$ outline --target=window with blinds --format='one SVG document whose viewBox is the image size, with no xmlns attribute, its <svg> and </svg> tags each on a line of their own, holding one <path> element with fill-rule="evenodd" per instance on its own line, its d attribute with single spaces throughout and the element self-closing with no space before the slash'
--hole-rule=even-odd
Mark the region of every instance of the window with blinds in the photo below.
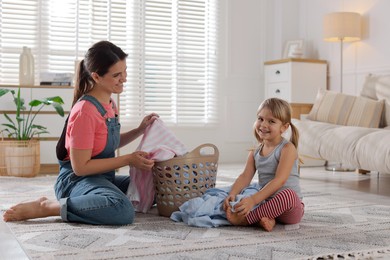
<svg viewBox="0 0 390 260">
<path fill-rule="evenodd" d="M 35 61 L 36 83 L 39 83 L 39 72 L 62 72 L 73 73 L 75 61 L 82 58 L 86 50 L 95 42 L 102 40 L 110 40 L 129 54 L 127 61 L 128 75 L 126 86 L 120 97 L 120 105 L 121 121 L 123 125 L 131 125 L 137 123 L 145 115 L 152 112 L 157 112 L 166 123 L 178 125 L 204 126 L 216 123 L 217 113 L 217 93 L 218 65 L 217 61 L 218 29 L 218 0 L 135 0 L 131 1 L 111 0 L 0 0 L 0 84 L 18 84 L 19 56 L 23 46 L 31 47 Z"/>
</svg>

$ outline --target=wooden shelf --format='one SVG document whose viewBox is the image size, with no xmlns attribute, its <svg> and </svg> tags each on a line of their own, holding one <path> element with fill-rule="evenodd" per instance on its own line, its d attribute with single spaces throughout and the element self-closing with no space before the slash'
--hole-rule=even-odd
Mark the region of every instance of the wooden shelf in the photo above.
<svg viewBox="0 0 390 260">
<path fill-rule="evenodd" d="M 26 85 L 22 85 L 4 84 L 0 84 L 0 88 L 15 88 L 34 89 L 74 89 L 74 87 L 72 86 L 59 86 L 51 85 L 53 86 L 45 85 L 31 85 L 33 86 Z M 59 114 L 55 111 L 46 111 L 42 110 L 38 113 L 40 114 L 49 115 L 54 114 L 52 115 L 56 115 Z M 16 111 L 14 110 L 0 110 L 0 114 L 5 114 L 3 113 L 10 114 L 16 114 Z M 27 114 L 30 112 L 26 111 L 20 111 L 21 114 Z M 71 112 L 69 111 L 64 111 L 65 114 L 69 114 Z"/>
<path fill-rule="evenodd" d="M 0 88 L 28 88 L 32 89 L 33 88 L 39 89 L 40 88 L 45 88 L 62 89 L 60 88 L 67 89 L 74 89 L 74 87 L 72 86 L 64 86 L 46 85 L 31 85 L 33 86 L 26 85 L 22 85 L 4 84 L 0 84 Z"/>
<path fill-rule="evenodd" d="M 284 63 L 289 62 L 299 62 L 312 63 L 316 63 L 327 64 L 327 61 L 325 60 L 307 59 L 299 58 L 288 58 L 284 59 L 268 61 L 264 62 L 264 65 L 268 65 Z"/>
<path fill-rule="evenodd" d="M 41 164 L 39 173 L 40 175 L 44 175 L 51 174 L 58 175 L 59 171 L 59 164 Z"/>
<path fill-rule="evenodd" d="M 59 141 L 57 140 L 61 137 L 35 137 L 32 139 L 37 139 L 41 141 Z M 0 141 L 3 140 L 16 140 L 13 138 L 3 137 L 5 138 L 1 138 Z"/>
<path fill-rule="evenodd" d="M 45 111 L 41 110 L 40 112 L 39 110 L 39 114 L 43 114 L 47 115 L 54 114 L 52 115 L 57 115 L 59 114 L 55 111 Z M 6 110 L 0 110 L 0 114 L 5 114 L 3 113 L 10 114 L 16 114 L 16 111 Z M 29 112 L 27 111 L 20 111 L 20 114 L 29 114 Z M 67 114 L 70 112 L 68 111 L 64 111 L 65 114 Z"/>
<path fill-rule="evenodd" d="M 65 100 L 72 100 L 73 98 L 74 86 L 45 85 L 29 85 L 7 84 L 0 84 L 0 88 L 14 90 L 16 91 L 20 88 L 26 97 L 24 98 L 33 99 L 35 95 L 40 96 L 49 92 L 52 93 L 51 96 L 59 95 Z M 52 155 L 55 151 L 55 146 L 59 139 L 59 136 L 54 136 L 50 134 L 43 134 L 39 137 L 33 137 L 40 141 L 45 142 L 43 148 L 41 145 L 41 160 L 44 156 L 46 159 L 48 155 Z M 41 164 L 39 174 L 47 175 L 48 174 L 53 174 L 57 175 L 59 172 L 59 166 L 56 159 L 52 158 L 47 164 Z M 63 123 L 57 126 L 57 121 L 51 122 L 54 115 L 60 117 L 54 109 L 49 110 L 44 109 L 39 111 L 39 115 L 43 115 L 43 119 L 47 118 L 47 126 L 56 127 L 60 128 L 62 131 Z M 13 107 L 3 104 L 0 111 L 0 115 L 5 113 L 10 115 L 13 118 L 16 113 L 16 109 L 12 109 Z M 69 111 L 64 111 L 65 117 L 60 121 L 65 121 L 66 116 L 71 112 Z M 20 111 L 23 115 L 29 113 L 26 111 Z M 9 102 L 12 102 L 12 100 L 9 96 Z M 9 138 L 5 138 L 2 140 L 9 140 Z"/>
</svg>

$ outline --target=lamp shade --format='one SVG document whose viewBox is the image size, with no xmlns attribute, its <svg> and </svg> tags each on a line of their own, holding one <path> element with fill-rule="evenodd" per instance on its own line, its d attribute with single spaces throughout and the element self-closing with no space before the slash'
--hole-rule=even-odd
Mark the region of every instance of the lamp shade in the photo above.
<svg viewBox="0 0 390 260">
<path fill-rule="evenodd" d="M 351 12 L 336 12 L 325 15 L 323 22 L 323 35 L 325 41 L 344 41 L 344 42 L 360 40 L 361 36 L 361 18 L 360 14 Z"/>
</svg>

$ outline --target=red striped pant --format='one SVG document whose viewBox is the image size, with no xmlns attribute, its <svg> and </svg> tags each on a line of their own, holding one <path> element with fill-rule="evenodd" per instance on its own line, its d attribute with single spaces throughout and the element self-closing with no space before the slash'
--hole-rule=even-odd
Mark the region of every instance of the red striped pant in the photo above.
<svg viewBox="0 0 390 260">
<path fill-rule="evenodd" d="M 303 216 L 304 212 L 304 203 L 300 199 L 294 190 L 290 189 L 285 189 L 276 194 L 273 198 L 266 202 L 262 204 L 258 207 L 250 212 L 246 217 L 249 224 L 253 224 L 259 222 L 261 218 L 266 217 L 270 219 L 274 219 L 278 222 L 284 224 L 296 224 L 300 222 Z"/>
</svg>

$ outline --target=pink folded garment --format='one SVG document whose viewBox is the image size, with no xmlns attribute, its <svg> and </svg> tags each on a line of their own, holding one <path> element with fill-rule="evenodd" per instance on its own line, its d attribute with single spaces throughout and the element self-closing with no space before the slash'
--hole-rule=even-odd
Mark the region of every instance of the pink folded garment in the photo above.
<svg viewBox="0 0 390 260">
<path fill-rule="evenodd" d="M 166 127 L 161 119 L 156 119 L 151 126 L 147 128 L 139 145 L 136 150 L 141 150 L 150 153 L 150 159 L 157 161 L 164 161 L 174 157 L 183 155 L 188 152 L 184 145 L 176 138 L 172 131 Z M 130 183 L 127 192 L 127 196 L 132 203 L 136 211 L 146 213 L 152 206 L 154 201 L 155 191 L 153 181 L 153 176 L 152 171 L 142 170 L 130 166 Z"/>
</svg>

